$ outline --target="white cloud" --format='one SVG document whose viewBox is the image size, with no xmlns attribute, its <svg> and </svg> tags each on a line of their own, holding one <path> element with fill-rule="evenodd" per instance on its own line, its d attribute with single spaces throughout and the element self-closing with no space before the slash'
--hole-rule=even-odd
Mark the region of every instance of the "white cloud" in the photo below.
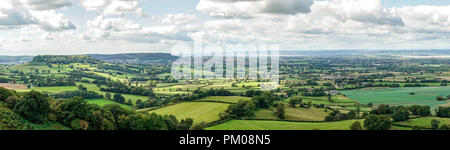
<svg viewBox="0 0 450 150">
<path fill-rule="evenodd" d="M 313 3 L 313 0 L 200 0 L 196 8 L 196 9 L 209 15 L 213 17 L 238 18 L 249 18 L 256 17 L 262 14 L 285 14 L 310 13 L 310 7 Z"/>
<path fill-rule="evenodd" d="M 395 14 L 392 9 L 388 8 L 383 8 L 380 0 L 332 0 L 330 1 L 318 1 L 312 6 L 312 10 L 313 16 L 320 18 L 320 16 L 329 15 L 327 16 L 335 17 L 343 21 L 351 20 L 356 21 L 367 23 L 371 23 L 383 25 L 384 24 L 403 26 L 403 22 L 399 16 Z"/>
<path fill-rule="evenodd" d="M 118 32 L 123 31 L 137 30 L 141 29 L 141 26 L 133 21 L 123 18 L 105 18 L 102 16 L 98 16 L 95 20 L 87 22 L 88 27 L 92 28 L 97 28 L 103 30 L 107 30 L 114 31 Z"/>
<path fill-rule="evenodd" d="M 14 28 L 21 27 L 27 25 L 37 25 L 43 30 L 50 32 L 67 30 L 71 29 L 75 29 L 75 26 L 70 20 L 66 19 L 62 13 L 57 13 L 53 8 L 59 8 L 54 5 L 50 5 L 54 3 L 49 3 L 48 7 L 40 6 L 46 1 L 26 1 L 25 0 L 23 4 L 22 1 L 17 1 L 7 0 L 1 2 L 0 9 L 0 27 L 7 28 Z M 33 10 L 34 6 L 39 7 L 39 10 Z M 56 4 L 60 4 L 59 2 L 55 2 Z"/>
<path fill-rule="evenodd" d="M 41 29 L 42 29 L 49 32 L 60 31 L 72 29 L 76 28 L 74 24 L 69 20 L 65 18 L 64 18 L 63 14 L 59 13 L 57 13 L 53 10 L 48 10 L 44 11 L 30 11 L 30 14 L 31 12 L 33 18 L 31 20 L 33 23 L 39 25 Z"/>
<path fill-rule="evenodd" d="M 86 10 L 91 11 L 101 11 L 103 16 L 119 15 L 121 16 L 128 13 L 133 13 L 137 15 L 138 16 L 143 17 L 147 16 L 139 6 L 139 0 L 81 0 L 83 6 Z"/>
<path fill-rule="evenodd" d="M 30 7 L 35 10 L 46 10 L 60 8 L 67 6 L 71 6 L 71 4 L 70 0 L 25 0 L 26 4 Z"/>
<path fill-rule="evenodd" d="M 180 25 L 185 24 L 192 23 L 197 20 L 196 16 L 191 14 L 185 14 L 179 13 L 181 14 L 168 14 L 162 21 L 162 23 L 169 24 Z"/>
</svg>

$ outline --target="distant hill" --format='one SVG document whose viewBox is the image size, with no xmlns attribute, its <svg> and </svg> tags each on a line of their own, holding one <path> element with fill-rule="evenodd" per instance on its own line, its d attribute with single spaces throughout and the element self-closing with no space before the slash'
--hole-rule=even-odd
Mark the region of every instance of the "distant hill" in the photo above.
<svg viewBox="0 0 450 150">
<path fill-rule="evenodd" d="M 61 64 L 80 63 L 89 63 L 94 64 L 101 63 L 101 61 L 92 57 L 88 56 L 80 55 L 73 55 L 69 56 L 65 55 L 42 55 L 38 56 L 35 56 L 31 62 L 31 63 L 35 63 L 56 64 Z"/>
<path fill-rule="evenodd" d="M 311 50 L 297 51 L 293 50 L 291 51 L 280 51 L 280 55 L 283 56 L 408 56 L 406 55 L 411 56 L 409 55 L 416 56 L 435 56 L 450 55 L 450 50 Z"/>
<path fill-rule="evenodd" d="M 178 56 L 174 56 L 170 54 L 166 53 L 126 53 L 124 54 L 90 54 L 88 55 L 92 57 L 109 63 L 118 63 L 139 64 L 169 64 L 178 59 L 179 58 Z"/>
<path fill-rule="evenodd" d="M 33 56 L 0 56 L 0 64 L 23 64 L 28 62 L 32 60 L 33 58 Z"/>
</svg>

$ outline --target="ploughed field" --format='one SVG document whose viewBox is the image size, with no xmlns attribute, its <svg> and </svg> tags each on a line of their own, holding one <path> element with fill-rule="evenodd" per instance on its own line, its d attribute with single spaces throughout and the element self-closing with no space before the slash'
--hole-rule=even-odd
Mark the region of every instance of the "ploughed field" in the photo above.
<svg viewBox="0 0 450 150">
<path fill-rule="evenodd" d="M 445 97 L 450 94 L 450 86 L 437 86 L 433 87 L 410 87 L 388 88 L 362 89 L 350 90 L 344 90 L 339 92 L 344 94 L 348 97 L 358 101 L 362 104 L 366 104 L 370 103 L 377 104 L 405 105 L 411 105 L 415 104 L 422 105 L 428 105 L 434 108 L 440 105 L 448 103 L 448 101 L 437 101 L 436 98 L 437 96 L 441 96 Z"/>
</svg>

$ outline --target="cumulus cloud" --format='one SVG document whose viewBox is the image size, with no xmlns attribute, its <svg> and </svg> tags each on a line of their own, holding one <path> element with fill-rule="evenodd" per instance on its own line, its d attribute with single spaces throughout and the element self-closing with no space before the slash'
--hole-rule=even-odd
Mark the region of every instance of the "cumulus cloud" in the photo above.
<svg viewBox="0 0 450 150">
<path fill-rule="evenodd" d="M 197 10 L 204 12 L 213 17 L 225 17 L 225 19 L 218 19 L 204 22 L 199 32 L 188 34 L 193 38 L 208 41 L 217 41 L 233 43 L 246 43 L 250 42 L 259 43 L 280 43 L 283 45 L 287 45 L 292 49 L 340 49 L 351 48 L 378 49 L 381 47 L 389 47 L 402 49 L 410 43 L 414 43 L 428 41 L 441 43 L 449 38 L 450 32 L 450 6 L 408 6 L 388 8 L 383 6 L 380 0 L 338 0 L 316 1 L 312 4 L 308 13 L 288 13 L 289 11 L 284 12 L 285 16 L 271 15 L 262 15 L 265 14 L 277 14 L 275 11 L 267 12 L 261 11 L 263 7 L 246 5 L 244 4 L 256 4 L 263 1 L 213 0 L 205 0 L 197 5 Z M 276 7 L 278 5 L 270 5 Z"/>
<path fill-rule="evenodd" d="M 18 1 L 6 0 L 1 2 L 0 7 L 0 27 L 7 28 L 14 28 L 21 27 L 27 25 L 37 25 L 43 30 L 50 32 L 67 30 L 71 29 L 75 29 L 75 25 L 69 20 L 65 18 L 62 13 L 58 13 L 53 9 L 58 8 L 63 6 L 55 4 L 64 4 L 61 2 L 51 2 L 44 6 L 45 1 L 41 0 L 39 1 L 35 0 L 31 1 Z M 39 10 L 34 10 L 33 8 L 37 8 Z"/>
<path fill-rule="evenodd" d="M 196 9 L 209 15 L 215 17 L 238 18 L 250 18 L 255 17 L 261 14 L 287 14 L 308 13 L 310 12 L 310 8 L 313 3 L 313 0 L 200 0 L 196 8 Z"/>
<path fill-rule="evenodd" d="M 191 23 L 195 21 L 196 21 L 196 16 L 191 14 L 185 14 L 179 13 L 181 14 L 168 14 L 162 21 L 162 23 L 169 24 L 173 24 L 178 25 Z"/>
<path fill-rule="evenodd" d="M 129 13 L 134 13 L 138 16 L 143 17 L 148 16 L 143 11 L 138 5 L 139 4 L 139 0 L 81 0 L 82 4 L 82 5 L 86 10 L 91 11 L 101 11 L 103 16 L 118 15 L 123 15 Z"/>
<path fill-rule="evenodd" d="M 67 6 L 71 6 L 71 4 L 70 0 L 26 0 L 25 3 L 33 9 L 38 10 L 46 10 L 60 8 Z"/>
<path fill-rule="evenodd" d="M 143 43 L 157 43 L 163 41 L 186 41 L 191 39 L 187 35 L 188 30 L 190 26 L 177 26 L 173 25 L 161 26 L 143 27 L 139 24 L 130 19 L 122 18 L 106 18 L 102 16 L 98 16 L 95 20 L 89 21 L 87 23 L 88 30 L 78 38 L 87 41 L 113 40 L 124 41 Z"/>
<path fill-rule="evenodd" d="M 391 8 L 383 8 L 380 0 L 332 0 L 330 1 L 319 1 L 315 3 L 312 7 L 313 12 L 313 16 L 319 17 L 325 15 L 335 17 L 343 21 L 351 20 L 363 22 L 368 23 L 381 24 L 379 25 L 385 24 L 403 26 L 404 24 L 400 16 L 395 13 Z"/>
<path fill-rule="evenodd" d="M 141 26 L 133 21 L 128 19 L 122 18 L 105 18 L 102 16 L 98 16 L 95 20 L 87 22 L 88 27 L 93 28 L 97 28 L 103 30 L 110 31 L 114 31 L 118 32 L 123 31 L 137 30 L 141 29 Z"/>
</svg>

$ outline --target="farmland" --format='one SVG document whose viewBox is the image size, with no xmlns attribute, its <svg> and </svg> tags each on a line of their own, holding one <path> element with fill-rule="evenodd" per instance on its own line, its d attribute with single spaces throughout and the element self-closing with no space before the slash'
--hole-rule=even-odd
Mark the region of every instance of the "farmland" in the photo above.
<svg viewBox="0 0 450 150">
<path fill-rule="evenodd" d="M 182 103 L 162 108 L 150 111 L 148 112 L 151 113 L 155 113 L 165 115 L 170 115 L 168 114 L 174 115 L 178 118 L 182 119 L 185 118 L 190 118 L 194 119 L 194 122 L 201 122 L 203 121 L 207 123 L 214 121 L 219 120 L 219 113 L 224 112 L 228 106 L 228 104 L 219 103 L 207 102 L 184 102 L 186 103 Z"/>
<path fill-rule="evenodd" d="M 108 62 L 87 56 L 35 56 L 31 62 L 17 65 L 2 65 L 0 72 L 0 86 L 17 91 L 7 95 L 11 92 L 0 93 L 9 96 L 1 100 L 5 103 L 3 107 L 5 112 L 14 112 L 10 118 L 24 117 L 23 122 L 33 129 L 54 130 L 79 129 L 75 124 L 92 124 L 82 130 L 111 129 L 132 130 L 127 127 L 145 127 L 149 129 L 170 129 L 247 130 L 348 130 L 352 129 L 375 130 L 410 130 L 417 126 L 428 130 L 432 119 L 439 120 L 443 129 L 449 124 L 446 109 L 450 104 L 450 87 L 447 80 L 450 75 L 450 66 L 446 59 L 408 59 L 392 57 L 364 56 L 332 57 L 288 57 L 281 59 L 279 87 L 272 90 L 263 90 L 259 87 L 265 80 L 248 78 L 242 79 L 176 79 L 171 76 L 171 65 L 164 61 L 145 60 L 152 64 L 140 64 L 135 60 L 130 60 L 119 55 L 109 56 L 95 56 L 99 58 L 107 58 Z M 45 97 L 51 106 L 46 118 L 40 123 L 20 115 L 15 106 L 17 101 L 32 100 L 37 97 Z M 97 122 L 87 117 L 81 117 L 70 120 L 62 119 L 70 105 L 76 105 L 83 109 L 86 116 L 96 116 L 106 122 Z M 142 119 L 139 123 L 149 122 L 158 123 L 148 120 L 159 120 L 167 125 L 141 126 L 122 125 L 118 123 L 137 123 L 136 119 Z M 386 126 L 371 127 L 363 122 L 369 118 L 379 121 L 384 121 Z M 113 112 L 124 112 L 121 116 L 109 116 Z M 361 123 L 350 128 L 356 120 Z M 123 54 L 124 57 L 133 54 Z"/>
<path fill-rule="evenodd" d="M 208 130 L 349 130 L 349 127 L 353 122 L 358 121 L 362 122 L 364 120 L 351 120 L 341 121 L 329 123 L 320 123 L 300 122 L 296 122 L 274 121 L 269 121 L 249 120 L 232 120 L 219 125 L 206 128 Z"/>
<path fill-rule="evenodd" d="M 350 90 L 341 91 L 341 93 L 346 95 L 348 97 L 359 101 L 360 103 L 365 104 L 369 103 L 380 104 L 405 105 L 419 104 L 424 105 L 429 105 L 435 107 L 442 104 L 449 103 L 445 101 L 436 101 L 436 96 L 443 96 L 450 95 L 450 86 L 445 86 L 443 87 L 439 86 L 436 87 L 411 87 L 389 88 L 366 89 Z M 414 95 L 409 94 L 414 92 Z"/>
<path fill-rule="evenodd" d="M 129 109 L 129 110 L 134 109 L 131 106 L 123 104 L 120 104 L 116 102 L 110 100 L 100 99 L 90 99 L 86 100 L 86 101 L 91 104 L 96 104 L 100 106 L 103 106 L 109 104 L 117 104 L 124 108 Z"/>
</svg>

